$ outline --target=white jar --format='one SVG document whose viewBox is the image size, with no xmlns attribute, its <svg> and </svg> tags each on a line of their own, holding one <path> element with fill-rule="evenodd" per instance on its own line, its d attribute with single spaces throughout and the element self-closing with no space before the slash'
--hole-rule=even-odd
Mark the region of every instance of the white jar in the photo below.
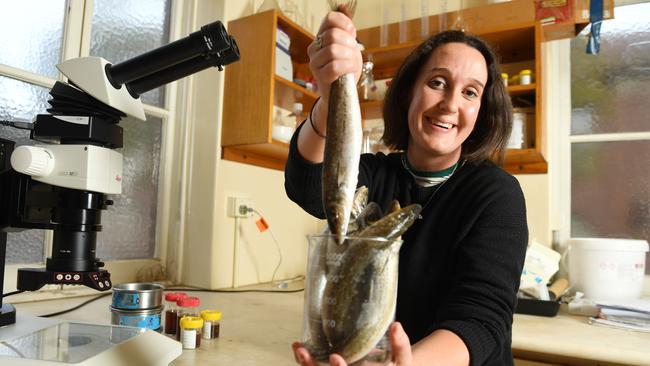
<svg viewBox="0 0 650 366">
<path fill-rule="evenodd" d="M 646 252 L 648 252 L 648 243 L 644 240 L 638 240 L 603 238 L 573 238 L 568 241 L 568 254 L 570 286 L 573 290 L 582 292 L 586 298 L 598 300 L 623 300 L 640 298 L 642 294 L 645 271 Z"/>
</svg>

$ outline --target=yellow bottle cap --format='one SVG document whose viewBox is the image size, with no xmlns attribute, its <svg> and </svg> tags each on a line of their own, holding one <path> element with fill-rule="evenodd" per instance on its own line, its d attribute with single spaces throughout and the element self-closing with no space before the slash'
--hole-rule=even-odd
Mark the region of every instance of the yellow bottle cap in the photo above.
<svg viewBox="0 0 650 366">
<path fill-rule="evenodd" d="M 525 69 L 521 71 L 520 74 L 521 75 L 528 75 L 532 74 L 532 71 L 529 69 Z"/>
<path fill-rule="evenodd" d="M 202 310 L 200 314 L 203 319 L 207 321 L 217 321 L 221 320 L 222 314 L 222 313 L 216 310 Z"/>
<path fill-rule="evenodd" d="M 508 73 L 501 73 L 501 77 L 504 79 L 508 79 L 509 76 Z"/>
<path fill-rule="evenodd" d="M 185 316 L 181 318 L 180 323 L 181 328 L 189 329 L 193 329 L 202 328 L 203 326 L 204 320 L 199 317 Z"/>
</svg>

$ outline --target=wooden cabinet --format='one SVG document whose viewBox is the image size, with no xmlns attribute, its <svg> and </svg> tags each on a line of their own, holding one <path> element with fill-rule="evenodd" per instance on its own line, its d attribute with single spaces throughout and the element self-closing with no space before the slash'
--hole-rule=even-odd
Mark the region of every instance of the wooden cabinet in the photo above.
<svg viewBox="0 0 650 366">
<path fill-rule="evenodd" d="M 274 75 L 275 47 L 275 30 L 280 26 L 291 38 L 291 53 L 294 69 L 309 74 L 306 48 L 315 37 L 275 11 L 269 11 L 229 22 L 229 31 L 236 39 L 240 48 L 241 60 L 229 66 L 226 72 L 222 136 L 223 158 L 282 170 L 288 153 L 288 145 L 271 139 L 273 104 L 289 109 L 295 101 L 303 102 L 305 112 L 309 111 L 317 97 L 314 93 Z M 574 36 L 588 24 L 589 0 L 574 0 L 572 12 L 573 18 L 565 23 L 541 26 L 535 19 L 534 2 L 529 0 L 509 1 L 462 10 L 462 17 L 466 31 L 487 40 L 496 50 L 504 72 L 513 75 L 526 68 L 533 71 L 533 82 L 527 85 L 510 85 L 508 89 L 515 107 L 532 110 L 527 126 L 529 146 L 523 149 L 512 149 L 507 152 L 505 169 L 514 174 L 547 173 L 547 164 L 542 154 L 542 127 L 544 123 L 544 98 L 542 91 L 541 45 L 543 41 Z M 365 45 L 364 60 L 372 55 L 375 80 L 390 78 L 403 60 L 423 39 L 421 35 L 421 19 L 406 21 L 406 41 L 399 43 L 399 23 L 387 25 L 387 46 L 380 46 L 380 27 L 361 29 L 357 32 L 358 40 Z M 457 18 L 457 11 L 428 17 L 428 28 L 433 32 L 438 31 L 441 18 L 450 26 Z M 373 101 L 361 103 L 363 119 L 381 118 L 381 102 Z M 605 18 L 613 17 L 613 0 L 605 0 Z"/>
<path fill-rule="evenodd" d="M 274 169 L 283 170 L 288 153 L 288 143 L 272 140 L 273 105 L 292 111 L 295 102 L 301 102 L 305 111 L 309 111 L 317 98 L 315 93 L 275 74 L 276 44 L 276 30 L 280 28 L 290 36 L 290 53 L 294 70 L 309 75 L 307 48 L 315 37 L 275 10 L 271 10 L 228 22 L 228 31 L 237 41 L 241 57 L 239 61 L 228 66 L 225 76 L 222 135 L 222 158 Z"/>
</svg>

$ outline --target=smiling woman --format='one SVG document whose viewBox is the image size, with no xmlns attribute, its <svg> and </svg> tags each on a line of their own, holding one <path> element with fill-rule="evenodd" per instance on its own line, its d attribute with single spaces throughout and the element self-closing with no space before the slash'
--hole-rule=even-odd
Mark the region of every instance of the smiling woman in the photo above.
<svg viewBox="0 0 650 366">
<path fill-rule="evenodd" d="M 511 126 L 511 107 L 494 54 L 483 40 L 458 31 L 446 31 L 432 37 L 421 44 L 405 59 L 389 87 L 384 104 L 385 143 L 400 152 L 361 155 L 358 185 L 368 187 L 368 201 L 376 203 L 386 212 L 396 199 L 403 208 L 414 203 L 423 206 L 421 217 L 402 236 L 403 244 L 400 250 L 398 294 L 395 318 L 402 326 L 391 326 L 393 361 L 401 365 L 420 364 L 471 365 L 514 365 L 511 350 L 511 324 L 528 237 L 524 197 L 517 180 L 494 164 L 503 158 Z M 322 98 L 314 106 L 310 119 L 299 127 L 292 138 L 285 174 L 287 195 L 306 211 L 319 218 L 324 218 L 321 173 L 323 140 L 308 123 L 312 123 L 322 132 L 328 115 Z M 331 13 L 324 19 L 318 34 L 328 34 L 326 46 L 310 51 L 310 67 L 321 92 L 340 74 L 360 72 L 359 55 L 347 48 L 354 43 L 354 28 L 346 18 Z M 293 343 L 293 351 L 302 365 L 315 365 L 312 356 L 300 343 Z M 338 354 L 329 359 L 339 366 L 345 363 Z"/>
</svg>

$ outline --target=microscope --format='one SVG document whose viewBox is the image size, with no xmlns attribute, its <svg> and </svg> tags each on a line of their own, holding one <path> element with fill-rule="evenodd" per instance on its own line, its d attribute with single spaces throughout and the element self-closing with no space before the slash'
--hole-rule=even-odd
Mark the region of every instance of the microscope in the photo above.
<svg viewBox="0 0 650 366">
<path fill-rule="evenodd" d="M 64 61 L 56 67 L 68 78 L 68 82 L 56 82 L 50 92 L 48 114 L 39 114 L 35 118 L 31 128 L 30 138 L 38 143 L 33 146 L 16 146 L 13 141 L 0 138 L 0 294 L 3 287 L 7 232 L 38 228 L 53 230 L 52 253 L 47 259 L 45 268 L 23 268 L 18 271 L 17 290 L 35 291 L 47 284 L 66 285 L 83 285 L 102 291 L 112 289 L 109 272 L 101 268 L 105 265 L 96 256 L 96 235 L 102 229 L 101 212 L 114 203 L 108 195 L 121 194 L 122 154 L 114 149 L 123 148 L 123 131 L 118 122 L 127 115 L 145 121 L 145 113 L 139 96 L 143 93 L 210 67 L 217 67 L 221 71 L 224 66 L 239 60 L 240 55 L 235 39 L 229 35 L 221 21 L 216 21 L 183 38 L 120 63 L 112 64 L 100 57 L 85 57 Z M 15 323 L 16 316 L 14 307 L 1 301 L 0 326 Z"/>
</svg>

